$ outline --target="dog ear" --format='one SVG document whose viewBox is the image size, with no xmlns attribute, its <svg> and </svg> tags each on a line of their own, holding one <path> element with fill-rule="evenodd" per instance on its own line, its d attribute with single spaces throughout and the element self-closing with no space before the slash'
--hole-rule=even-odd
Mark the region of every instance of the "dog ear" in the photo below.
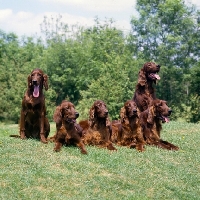
<svg viewBox="0 0 200 200">
<path fill-rule="evenodd" d="M 148 110 L 148 116 L 147 121 L 149 124 L 153 124 L 154 123 L 155 111 L 155 107 L 154 106 L 150 106 Z"/>
<path fill-rule="evenodd" d="M 46 91 L 48 90 L 48 76 L 45 74 L 43 74 L 43 85 Z"/>
<path fill-rule="evenodd" d="M 53 120 L 57 123 L 55 124 L 62 124 L 62 110 L 61 106 L 57 106 L 53 116 Z"/>
<path fill-rule="evenodd" d="M 95 114 L 95 106 L 94 105 L 90 108 L 89 115 L 89 125 L 91 128 L 94 124 Z"/>
<path fill-rule="evenodd" d="M 106 119 L 106 127 L 109 126 L 111 126 L 111 122 L 108 116 Z"/>
<path fill-rule="evenodd" d="M 32 83 L 31 74 L 30 74 L 27 79 L 28 87 L 29 89 L 32 85 Z"/>
<path fill-rule="evenodd" d="M 122 107 L 120 111 L 120 117 L 121 123 L 125 123 L 127 126 L 129 123 L 129 122 L 128 118 L 126 114 L 126 110 L 125 107 Z"/>
<path fill-rule="evenodd" d="M 138 84 L 142 85 L 140 86 L 145 86 L 146 82 L 146 76 L 143 68 L 139 71 L 138 78 Z"/>
</svg>

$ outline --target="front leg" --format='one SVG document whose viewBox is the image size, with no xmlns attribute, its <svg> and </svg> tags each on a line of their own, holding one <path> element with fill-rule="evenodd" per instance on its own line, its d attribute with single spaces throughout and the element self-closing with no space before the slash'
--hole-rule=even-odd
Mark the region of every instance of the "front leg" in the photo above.
<svg viewBox="0 0 200 200">
<path fill-rule="evenodd" d="M 44 131 L 44 126 L 45 120 L 44 111 L 41 112 L 40 127 L 40 141 L 43 143 L 48 143 L 48 142 L 45 136 Z"/>
<path fill-rule="evenodd" d="M 111 141 L 107 141 L 109 142 L 106 142 L 106 146 L 108 150 L 117 150 L 113 145 Z"/>
<path fill-rule="evenodd" d="M 62 142 L 58 140 L 58 141 L 55 142 L 55 144 L 54 151 L 59 152 L 60 151 L 62 146 L 63 146 L 63 143 Z"/>
<path fill-rule="evenodd" d="M 58 152 L 62 149 L 61 148 L 65 142 L 65 136 L 62 132 L 62 130 L 59 132 L 60 131 L 56 132 L 55 137 L 55 144 L 54 151 Z"/>
<path fill-rule="evenodd" d="M 22 108 L 20 116 L 20 137 L 21 139 L 25 139 L 26 138 L 25 133 L 25 114 Z"/>
<path fill-rule="evenodd" d="M 111 141 L 111 138 L 112 130 L 111 126 L 107 126 L 106 129 L 107 134 L 106 135 L 105 139 L 106 143 L 106 146 L 108 150 L 117 150 L 113 145 Z"/>
</svg>

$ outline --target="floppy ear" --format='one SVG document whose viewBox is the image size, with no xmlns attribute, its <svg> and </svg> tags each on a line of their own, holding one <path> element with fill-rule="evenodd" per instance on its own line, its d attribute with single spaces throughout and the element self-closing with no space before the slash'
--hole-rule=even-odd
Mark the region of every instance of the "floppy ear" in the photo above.
<svg viewBox="0 0 200 200">
<path fill-rule="evenodd" d="M 95 112 L 95 106 L 94 105 L 90 108 L 89 115 L 89 124 L 91 128 L 94 124 Z"/>
<path fill-rule="evenodd" d="M 30 74 L 27 79 L 28 87 L 29 89 L 32 85 L 31 74 Z"/>
<path fill-rule="evenodd" d="M 48 90 L 48 77 L 45 73 L 43 76 L 43 85 L 46 91 Z"/>
<path fill-rule="evenodd" d="M 148 116 L 147 121 L 148 123 L 153 124 L 154 123 L 155 111 L 155 107 L 154 106 L 150 106 L 148 112 Z"/>
<path fill-rule="evenodd" d="M 55 124 L 58 124 L 62 123 L 62 111 L 61 106 L 57 106 L 53 116 L 53 120 L 57 123 Z"/>
<path fill-rule="evenodd" d="M 125 123 L 126 126 L 127 124 L 128 126 L 129 122 L 128 118 L 126 114 L 126 110 L 125 107 L 122 107 L 120 111 L 120 117 L 121 123 Z"/>
<path fill-rule="evenodd" d="M 111 122 L 108 116 L 106 119 L 106 127 L 109 126 L 111 126 Z"/>
<path fill-rule="evenodd" d="M 144 86 L 146 83 L 146 78 L 145 73 L 143 68 L 139 71 L 138 78 L 138 83 L 142 86 Z"/>
</svg>

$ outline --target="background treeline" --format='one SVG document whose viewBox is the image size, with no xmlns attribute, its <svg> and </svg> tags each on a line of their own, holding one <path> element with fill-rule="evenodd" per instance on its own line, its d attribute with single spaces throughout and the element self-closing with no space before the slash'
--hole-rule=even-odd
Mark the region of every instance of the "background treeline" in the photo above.
<svg viewBox="0 0 200 200">
<path fill-rule="evenodd" d="M 42 37 L 19 37 L 13 33 L 6 33 L 0 29 L 0 121 L 10 123 L 18 123 L 22 97 L 27 87 L 27 75 L 35 68 L 41 68 L 49 77 L 49 90 L 45 92 L 48 114 L 50 122 L 56 106 L 64 99 L 69 100 L 74 103 L 80 114 L 80 119 L 87 118 L 89 108 L 95 100 L 100 99 L 106 102 L 112 119 L 117 119 L 119 115 L 119 111 L 125 101 L 132 98 L 137 81 L 138 72 L 145 62 L 150 61 L 154 61 L 162 66 L 159 74 L 161 79 L 156 86 L 156 91 L 159 98 L 167 100 L 169 105 L 173 110 L 172 119 L 194 122 L 200 121 L 200 112 L 199 108 L 200 102 L 200 61 L 199 57 L 200 49 L 200 11 L 195 7 L 180 0 L 152 0 L 150 4 L 148 0 L 138 0 L 136 7 L 138 13 L 137 17 L 133 16 L 130 23 L 132 28 L 130 32 L 124 32 L 115 28 L 112 20 L 108 20 L 102 23 L 96 17 L 94 26 L 89 28 L 75 25 L 70 27 L 62 21 L 62 16 L 59 16 L 55 19 L 49 19 L 45 17 L 41 25 Z"/>
</svg>

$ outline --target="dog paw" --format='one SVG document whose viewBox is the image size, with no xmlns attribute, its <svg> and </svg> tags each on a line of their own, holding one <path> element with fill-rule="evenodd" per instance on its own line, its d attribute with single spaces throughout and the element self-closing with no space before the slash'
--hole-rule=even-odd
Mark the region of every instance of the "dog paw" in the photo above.
<svg viewBox="0 0 200 200">
<path fill-rule="evenodd" d="M 81 150 L 81 153 L 84 154 L 88 154 L 86 150 Z"/>
</svg>

